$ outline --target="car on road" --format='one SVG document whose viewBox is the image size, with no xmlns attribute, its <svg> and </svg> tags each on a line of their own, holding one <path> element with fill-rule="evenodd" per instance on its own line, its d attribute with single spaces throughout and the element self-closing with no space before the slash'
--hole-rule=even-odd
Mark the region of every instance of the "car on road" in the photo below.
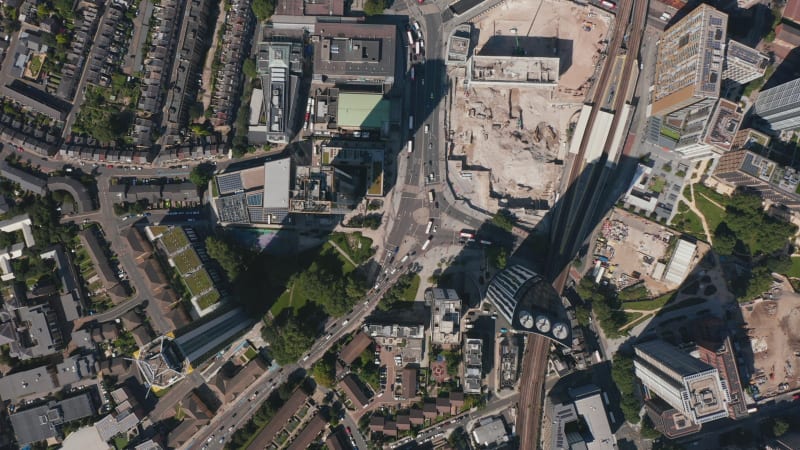
<svg viewBox="0 0 800 450">
<path fill-rule="evenodd" d="M 221 436 L 218 441 L 219 444 L 223 444 L 225 440 L 225 437 L 223 436 Z"/>
</svg>

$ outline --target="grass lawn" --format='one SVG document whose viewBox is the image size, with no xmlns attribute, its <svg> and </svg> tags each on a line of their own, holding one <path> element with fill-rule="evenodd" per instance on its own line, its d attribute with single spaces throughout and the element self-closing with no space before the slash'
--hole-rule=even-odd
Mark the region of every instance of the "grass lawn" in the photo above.
<svg viewBox="0 0 800 450">
<path fill-rule="evenodd" d="M 121 450 L 125 449 L 128 445 L 129 441 L 124 437 L 120 435 L 114 437 L 113 440 L 114 445 L 117 450 Z"/>
<path fill-rule="evenodd" d="M 666 182 L 665 178 L 660 177 L 654 177 L 650 185 L 650 190 L 656 193 L 662 193 L 665 186 Z"/>
<path fill-rule="evenodd" d="M 626 316 L 628 320 L 625 325 L 624 325 L 620 328 L 623 329 L 623 330 L 640 319 L 644 314 L 645 313 L 637 312 L 625 312 Z"/>
<path fill-rule="evenodd" d="M 720 194 L 712 189 L 711 189 L 700 183 L 695 183 L 693 187 L 695 193 L 695 197 L 701 193 L 710 199 L 719 204 L 723 206 L 727 206 L 729 201 L 730 197 Z"/>
<path fill-rule="evenodd" d="M 248 361 L 251 360 L 257 356 L 257 351 L 251 347 L 249 347 L 244 354 L 245 358 L 249 359 L 248 360 Z"/>
<path fill-rule="evenodd" d="M 792 263 L 791 267 L 787 274 L 787 276 L 800 278 L 800 257 L 792 257 L 791 259 Z"/>
<path fill-rule="evenodd" d="M 342 274 L 345 275 L 355 270 L 355 267 L 334 248 L 327 242 L 323 245 L 323 249 L 315 263 L 324 265 L 328 265 L 332 264 L 332 260 L 335 258 L 341 265 L 340 269 Z M 344 249 L 342 250 L 346 251 L 348 250 Z"/>
<path fill-rule="evenodd" d="M 714 233 L 720 223 L 723 222 L 726 214 L 725 210 L 720 208 L 703 195 L 698 192 L 695 192 L 695 204 L 705 218 L 708 224 L 710 233 Z"/>
<path fill-rule="evenodd" d="M 185 274 L 194 270 L 198 268 L 202 264 L 194 249 L 189 248 L 178 254 L 173 257 L 173 261 L 177 269 L 181 274 Z"/>
<path fill-rule="evenodd" d="M 660 131 L 661 134 L 670 138 L 676 141 L 680 139 L 680 135 L 678 132 L 667 127 L 662 127 Z"/>
<path fill-rule="evenodd" d="M 192 295 L 198 295 L 202 293 L 213 286 L 213 283 L 205 269 L 201 269 L 188 276 L 183 278 L 183 280 Z"/>
<path fill-rule="evenodd" d="M 685 205 L 682 202 L 681 204 L 685 210 L 679 206 L 679 213 L 672 219 L 672 225 L 677 229 L 705 241 L 707 238 L 704 232 L 701 219 Z"/>
<path fill-rule="evenodd" d="M 182 228 L 178 227 L 175 227 L 162 235 L 161 239 L 164 246 L 169 254 L 172 254 L 178 250 L 190 244 Z"/>
<path fill-rule="evenodd" d="M 205 309 L 213 305 L 219 301 L 220 295 L 217 290 L 212 290 L 197 299 L 197 303 L 201 309 Z"/>
<path fill-rule="evenodd" d="M 363 236 L 361 232 L 347 233 L 341 233 L 337 232 L 330 235 L 330 240 L 336 244 L 340 248 L 357 264 L 362 264 L 370 259 L 374 254 L 374 250 L 372 247 L 373 240 Z"/>
<path fill-rule="evenodd" d="M 660 309 L 670 301 L 674 295 L 674 292 L 670 292 L 663 295 L 653 299 L 649 300 L 634 301 L 628 302 L 623 302 L 621 306 L 625 309 L 636 310 L 643 310 L 650 311 Z"/>
<path fill-rule="evenodd" d="M 277 317 L 284 309 L 291 306 L 291 294 L 292 286 L 289 286 L 272 306 L 269 311 L 272 313 L 273 317 Z"/>
<path fill-rule="evenodd" d="M 652 318 L 652 314 L 646 314 L 626 324 L 622 329 L 622 330 L 626 331 L 631 329 L 633 328 L 642 322 L 650 318 Z"/>
<path fill-rule="evenodd" d="M 708 300 L 706 298 L 698 297 L 693 297 L 672 305 L 666 307 L 661 310 L 660 313 L 665 313 L 677 310 L 683 308 L 693 306 L 704 303 Z"/>
<path fill-rule="evenodd" d="M 410 285 L 402 292 L 401 296 L 404 301 L 414 302 L 416 299 L 416 294 L 419 288 L 421 280 L 420 276 L 416 273 L 411 280 Z"/>
</svg>

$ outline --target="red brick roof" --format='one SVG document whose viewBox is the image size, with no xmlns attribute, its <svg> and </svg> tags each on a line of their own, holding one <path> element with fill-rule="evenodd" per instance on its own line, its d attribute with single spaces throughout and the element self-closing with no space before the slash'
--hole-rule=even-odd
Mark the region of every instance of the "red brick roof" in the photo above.
<svg viewBox="0 0 800 450">
<path fill-rule="evenodd" d="M 783 17 L 796 23 L 800 23 L 800 0 L 789 0 L 785 8 L 783 13 Z"/>
</svg>

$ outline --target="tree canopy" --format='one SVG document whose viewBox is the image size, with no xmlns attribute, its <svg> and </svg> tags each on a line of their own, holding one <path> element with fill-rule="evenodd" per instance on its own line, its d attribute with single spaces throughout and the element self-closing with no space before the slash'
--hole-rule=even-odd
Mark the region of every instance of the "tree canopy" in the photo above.
<svg viewBox="0 0 800 450">
<path fill-rule="evenodd" d="M 386 0 L 366 0 L 364 4 L 364 13 L 368 16 L 378 15 L 383 13 L 387 6 Z"/>
<path fill-rule="evenodd" d="M 624 415 L 626 420 L 632 423 L 638 423 L 640 419 L 639 414 L 641 407 L 635 393 L 637 388 L 634 371 L 633 359 L 618 352 L 614 355 L 612 365 L 612 377 L 620 393 L 621 398 L 620 407 Z"/>
<path fill-rule="evenodd" d="M 327 354 L 313 366 L 311 374 L 314 379 L 321 385 L 325 387 L 330 388 L 334 385 L 336 380 L 335 371 L 335 355 Z"/>
<path fill-rule="evenodd" d="M 283 365 L 289 364 L 298 361 L 302 356 L 313 344 L 316 338 L 315 331 L 315 327 L 306 325 L 302 320 L 293 314 L 284 325 L 278 325 L 274 322 L 268 323 L 262 330 L 262 334 L 265 340 L 270 343 L 270 353 L 278 364 Z"/>
<path fill-rule="evenodd" d="M 274 2 L 271 0 L 253 0 L 251 4 L 251 8 L 254 14 L 261 23 L 271 17 L 274 12 Z"/>
<path fill-rule="evenodd" d="M 790 237 L 797 231 L 797 227 L 790 223 L 770 217 L 763 210 L 761 197 L 754 193 L 738 192 L 731 197 L 726 209 L 725 222 L 721 223 L 716 231 L 722 235 L 722 247 L 718 246 L 717 241 L 718 237 L 715 233 L 714 249 L 719 253 L 725 255 L 735 252 L 753 256 L 765 254 L 770 254 L 783 249 L 788 245 Z M 735 238 L 735 248 L 731 248 L 731 241 Z"/>
<path fill-rule="evenodd" d="M 245 260 L 243 251 L 235 245 L 228 241 L 212 236 L 208 236 L 205 241 L 206 249 L 209 256 L 217 261 L 226 273 L 231 282 L 236 281 L 240 273 L 245 267 Z"/>
<path fill-rule="evenodd" d="M 243 71 L 245 75 L 251 78 L 254 78 L 258 76 L 257 70 L 255 62 L 253 58 L 246 58 L 243 63 Z"/>
<path fill-rule="evenodd" d="M 212 164 L 203 163 L 205 164 L 200 164 L 194 167 L 191 172 L 189 177 L 190 181 L 196 185 L 201 189 L 205 189 L 207 186 L 209 181 L 213 178 L 215 168 Z"/>
</svg>

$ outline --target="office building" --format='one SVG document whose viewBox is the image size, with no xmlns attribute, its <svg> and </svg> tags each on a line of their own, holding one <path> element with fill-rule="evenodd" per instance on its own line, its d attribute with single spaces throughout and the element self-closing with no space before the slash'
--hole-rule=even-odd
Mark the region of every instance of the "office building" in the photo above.
<svg viewBox="0 0 800 450">
<path fill-rule="evenodd" d="M 226 223 L 255 223 L 278 224 L 282 223 L 288 215 L 289 203 L 289 194 L 291 174 L 291 158 L 286 158 L 272 161 L 268 161 L 261 165 L 241 170 L 220 174 L 215 179 L 218 189 L 219 197 L 215 199 L 216 210 L 220 221 Z"/>
<path fill-rule="evenodd" d="M 793 129 L 800 127 L 800 78 L 793 80 L 760 92 L 755 103 L 755 115 L 767 122 L 772 130 L 777 131 L 781 131 Z"/>
<path fill-rule="evenodd" d="M 722 76 L 726 37 L 727 15 L 706 4 L 701 4 L 686 16 L 669 28 L 659 42 L 653 94 L 652 114 L 662 116 L 672 114 L 689 107 L 695 110 L 712 105 L 718 96 Z"/>
<path fill-rule="evenodd" d="M 483 343 L 481 339 L 466 339 L 464 350 L 464 392 L 469 393 L 480 394 L 482 385 L 482 359 Z"/>
<path fill-rule="evenodd" d="M 395 80 L 397 33 L 395 25 L 355 23 L 339 23 L 321 22 L 316 24 L 311 41 L 314 46 L 314 82 L 369 86 L 384 85 L 383 91 L 387 93 Z"/>
<path fill-rule="evenodd" d="M 557 450 L 583 449 L 590 450 L 616 450 L 616 441 L 611 430 L 609 418 L 600 388 L 594 385 L 586 385 L 575 388 L 570 388 L 569 392 L 572 402 L 554 405 L 552 413 L 553 421 L 553 427 L 552 440 L 550 448 Z M 580 418 L 583 418 L 584 426 L 579 426 Z"/>
<path fill-rule="evenodd" d="M 454 289 L 446 289 L 434 288 L 430 292 L 432 302 L 431 315 L 431 343 L 439 345 L 445 345 L 450 346 L 459 344 L 461 337 L 460 327 L 461 311 L 461 301 Z"/>
<path fill-rule="evenodd" d="M 700 425 L 729 416 L 728 404 L 731 400 L 727 384 L 722 379 L 718 370 L 710 365 L 661 340 L 655 340 L 635 345 L 634 371 L 644 386 L 647 400 L 659 399 L 675 410 L 671 417 L 687 426 Z"/>
<path fill-rule="evenodd" d="M 266 32 L 257 46 L 256 65 L 263 88 L 254 89 L 251 97 L 248 139 L 251 144 L 258 145 L 268 142 L 285 143 L 290 141 L 294 134 L 292 120 L 298 100 L 298 89 L 302 72 L 303 56 L 302 35 L 295 38 L 285 36 L 281 37 L 272 36 Z"/>
<path fill-rule="evenodd" d="M 727 45 L 726 54 L 723 66 L 723 81 L 731 81 L 743 85 L 764 75 L 766 69 L 769 64 L 769 57 L 755 49 L 733 40 L 729 40 Z"/>
</svg>

